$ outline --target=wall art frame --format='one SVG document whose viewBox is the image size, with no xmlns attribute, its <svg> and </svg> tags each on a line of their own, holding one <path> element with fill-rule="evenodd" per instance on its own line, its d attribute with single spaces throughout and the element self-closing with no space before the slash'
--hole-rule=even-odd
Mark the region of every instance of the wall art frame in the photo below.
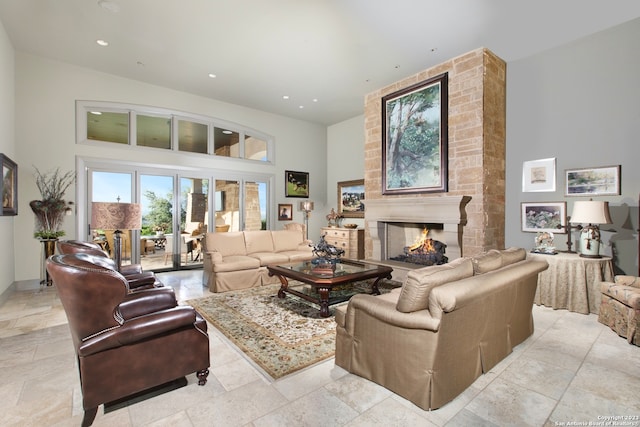
<svg viewBox="0 0 640 427">
<path fill-rule="evenodd" d="M 337 183 L 338 214 L 339 214 L 346 218 L 364 218 L 365 210 L 365 194 L 364 179 L 357 179 L 359 180 L 342 181 Z"/>
<path fill-rule="evenodd" d="M 523 164 L 522 191 L 525 192 L 551 192 L 556 191 L 556 158 L 548 158 L 546 159 L 542 159 L 530 161 L 525 161 Z"/>
<path fill-rule="evenodd" d="M 424 81 L 382 97 L 382 194 L 423 193 L 448 192 L 448 74 L 444 73 Z"/>
<path fill-rule="evenodd" d="M 309 198 L 309 173 L 296 171 L 285 170 L 285 197 Z"/>
<path fill-rule="evenodd" d="M 18 168 L 17 164 L 4 154 L 0 153 L 0 162 L 2 170 L 2 181 L 1 185 L 2 203 L 2 216 L 14 216 L 18 214 Z"/>
<path fill-rule="evenodd" d="M 574 169 L 569 169 L 565 170 L 565 196 L 586 196 L 621 195 L 621 190 L 620 179 L 621 165 L 608 166 Z"/>
<path fill-rule="evenodd" d="M 293 217 L 293 205 L 291 204 L 278 204 L 278 220 L 283 221 L 291 221 Z"/>
<path fill-rule="evenodd" d="M 527 232 L 549 232 L 557 234 L 566 234 L 566 202 L 523 202 L 521 205 L 521 219 L 522 231 Z"/>
</svg>

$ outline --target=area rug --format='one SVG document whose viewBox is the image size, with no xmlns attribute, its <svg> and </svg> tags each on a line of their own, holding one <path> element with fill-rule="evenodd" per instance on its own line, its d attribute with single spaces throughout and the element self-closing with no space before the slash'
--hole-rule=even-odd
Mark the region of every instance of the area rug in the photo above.
<svg viewBox="0 0 640 427">
<path fill-rule="evenodd" d="M 333 316 L 336 305 L 330 307 L 331 316 L 326 318 L 320 317 L 318 305 L 289 294 L 283 299 L 276 297 L 280 285 L 269 285 L 261 287 L 238 291 L 225 292 L 202 298 L 186 301 L 270 376 L 275 380 L 333 356 L 335 348 L 335 321 Z M 354 288 L 360 292 L 369 292 L 371 286 L 366 282 L 359 282 L 339 292 L 353 292 Z M 388 292 L 400 283 L 381 280 L 378 285 L 381 293 Z M 290 286 L 303 286 L 300 282 L 290 281 Z"/>
</svg>

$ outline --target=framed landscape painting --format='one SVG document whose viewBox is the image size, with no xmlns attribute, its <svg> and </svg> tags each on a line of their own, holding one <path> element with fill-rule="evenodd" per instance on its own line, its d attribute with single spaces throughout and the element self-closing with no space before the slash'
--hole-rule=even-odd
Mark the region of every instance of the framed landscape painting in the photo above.
<svg viewBox="0 0 640 427">
<path fill-rule="evenodd" d="M 521 203 L 521 217 L 522 231 L 527 232 L 547 232 L 563 234 L 566 233 L 565 224 L 566 226 L 566 202 L 540 202 L 538 203 Z"/>
<path fill-rule="evenodd" d="M 337 182 L 338 213 L 347 218 L 364 218 L 365 208 L 365 198 L 364 179 L 357 180 Z"/>
<path fill-rule="evenodd" d="M 388 95 L 382 98 L 382 173 L 382 194 L 444 192 L 448 191 L 448 75 L 446 73 Z"/>
<path fill-rule="evenodd" d="M 2 215 L 5 216 L 17 215 L 18 209 L 18 200 L 17 181 L 18 177 L 17 172 L 17 164 L 3 154 L 0 154 L 0 161 L 2 169 L 2 182 L 1 186 L 2 200 Z"/>
<path fill-rule="evenodd" d="M 288 169 L 285 173 L 285 197 L 292 197 L 309 198 L 309 173 L 305 172 L 288 171 Z"/>
<path fill-rule="evenodd" d="M 608 195 L 621 195 L 620 180 L 620 175 L 621 165 L 603 167 L 576 169 L 570 169 L 566 170 L 566 183 L 565 196 L 580 196 L 589 195 L 593 196 Z"/>
</svg>

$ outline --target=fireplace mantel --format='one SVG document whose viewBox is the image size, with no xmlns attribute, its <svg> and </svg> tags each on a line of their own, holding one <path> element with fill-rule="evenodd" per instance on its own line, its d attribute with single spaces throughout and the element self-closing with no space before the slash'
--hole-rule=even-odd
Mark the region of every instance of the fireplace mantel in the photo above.
<svg viewBox="0 0 640 427">
<path fill-rule="evenodd" d="M 390 223 L 442 224 L 443 229 L 440 240 L 447 245 L 447 255 L 450 260 L 462 257 L 462 245 L 463 227 L 467 224 L 466 206 L 472 198 L 468 196 L 441 196 L 439 197 L 405 197 L 401 198 L 393 197 L 366 201 L 365 221 L 373 247 L 371 261 L 387 263 L 386 245 L 387 229 Z M 394 280 L 403 280 L 408 268 L 400 268 L 405 271 L 397 273 L 398 266 L 394 264 Z"/>
</svg>

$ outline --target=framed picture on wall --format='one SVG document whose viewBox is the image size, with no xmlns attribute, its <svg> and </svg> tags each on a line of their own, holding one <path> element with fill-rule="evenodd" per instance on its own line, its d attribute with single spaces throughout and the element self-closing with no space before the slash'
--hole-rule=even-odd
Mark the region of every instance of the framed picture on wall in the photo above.
<svg viewBox="0 0 640 427">
<path fill-rule="evenodd" d="M 309 198 L 309 173 L 305 172 L 301 172 L 285 170 L 285 197 L 292 197 Z"/>
<path fill-rule="evenodd" d="M 556 190 L 556 158 L 549 158 L 547 159 L 543 159 L 524 162 L 523 166 L 522 189 L 523 192 L 552 192 Z"/>
<path fill-rule="evenodd" d="M 278 220 L 283 221 L 288 221 L 292 220 L 292 216 L 293 208 L 292 204 L 278 204 Z"/>
<path fill-rule="evenodd" d="M 388 95 L 382 98 L 382 194 L 445 192 L 448 190 L 448 74 L 445 73 Z"/>
<path fill-rule="evenodd" d="M 341 215 L 346 218 L 364 218 L 365 208 L 365 196 L 364 179 L 358 179 L 360 180 L 343 181 L 337 183 L 337 190 L 338 212 Z"/>
<path fill-rule="evenodd" d="M 608 195 L 621 195 L 620 177 L 621 165 L 611 166 L 577 169 L 569 169 L 565 171 L 566 183 L 565 196 L 580 196 L 589 195 L 593 196 Z"/>
<path fill-rule="evenodd" d="M 521 204 L 521 217 L 522 231 L 527 232 L 547 232 L 563 234 L 566 233 L 566 228 L 563 227 L 566 225 L 566 202 L 545 202 L 527 203 L 525 202 Z"/>
<path fill-rule="evenodd" d="M 18 181 L 18 168 L 17 164 L 8 157 L 3 154 L 0 154 L 0 162 L 2 166 L 2 182 L 1 186 L 2 202 L 2 216 L 8 216 L 17 215 L 18 211 L 18 187 L 17 189 Z"/>
</svg>

